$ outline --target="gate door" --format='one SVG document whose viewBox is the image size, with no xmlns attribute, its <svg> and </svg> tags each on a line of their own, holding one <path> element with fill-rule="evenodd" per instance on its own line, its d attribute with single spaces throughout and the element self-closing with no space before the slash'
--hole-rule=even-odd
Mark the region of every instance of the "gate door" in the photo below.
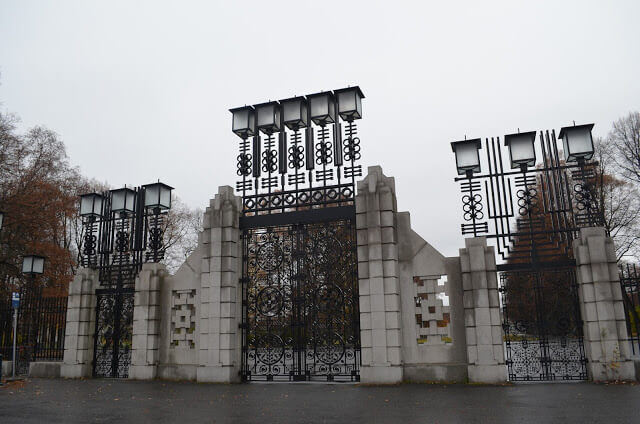
<svg viewBox="0 0 640 424">
<path fill-rule="evenodd" d="M 96 291 L 97 299 L 96 326 L 94 354 L 94 366 L 93 373 L 95 377 L 127 378 L 131 358 L 132 332 L 134 297 L 134 288 L 112 288 L 110 289 L 100 289 Z"/>
<path fill-rule="evenodd" d="M 518 270 L 500 273 L 504 324 L 507 363 L 510 381 L 587 380 L 587 374 L 578 297 L 578 287 L 575 274 L 575 267 L 568 266 L 563 268 Z"/>
<path fill-rule="evenodd" d="M 354 221 L 350 218 L 326 222 L 253 228 L 243 229 L 244 256 L 243 261 L 243 303 L 244 311 L 242 376 L 245 381 L 263 380 L 304 381 L 316 380 L 329 381 L 359 381 L 360 349 L 357 268 Z"/>
</svg>

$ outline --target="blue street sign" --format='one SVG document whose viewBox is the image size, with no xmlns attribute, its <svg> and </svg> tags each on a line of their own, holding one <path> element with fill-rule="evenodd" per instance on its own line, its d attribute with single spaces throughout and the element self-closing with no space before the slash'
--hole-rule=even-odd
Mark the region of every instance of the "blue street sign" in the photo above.
<svg viewBox="0 0 640 424">
<path fill-rule="evenodd" d="M 12 306 L 15 310 L 16 309 L 19 307 L 20 299 L 20 294 L 16 292 L 13 292 L 12 295 Z"/>
</svg>

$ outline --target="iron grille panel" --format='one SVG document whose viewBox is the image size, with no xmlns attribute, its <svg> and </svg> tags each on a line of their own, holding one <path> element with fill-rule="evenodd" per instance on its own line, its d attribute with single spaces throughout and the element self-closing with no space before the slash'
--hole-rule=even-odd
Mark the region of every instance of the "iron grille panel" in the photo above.
<svg viewBox="0 0 640 424">
<path fill-rule="evenodd" d="M 348 381 L 359 381 L 360 350 L 359 305 L 355 240 L 355 226 L 353 220 L 346 219 L 328 222 L 243 229 L 243 353 L 242 376 L 245 381 L 295 381 L 299 380 Z"/>
<path fill-rule="evenodd" d="M 507 364 L 510 381 L 587 380 L 586 362 L 578 297 L 578 287 L 573 266 L 564 268 L 534 269 L 500 273 L 503 313 L 503 326 L 505 337 Z"/>
<path fill-rule="evenodd" d="M 134 289 L 130 288 L 100 289 L 96 291 L 97 298 L 95 343 L 94 356 L 94 377 L 127 378 L 131 357 L 133 313 L 134 303 Z"/>
<path fill-rule="evenodd" d="M 640 350 L 640 338 L 638 330 L 638 323 L 640 323 L 640 275 L 635 264 L 633 265 L 628 264 L 620 267 L 620 279 L 621 289 L 627 325 L 628 338 L 631 343 L 632 352 L 637 355 Z"/>
</svg>

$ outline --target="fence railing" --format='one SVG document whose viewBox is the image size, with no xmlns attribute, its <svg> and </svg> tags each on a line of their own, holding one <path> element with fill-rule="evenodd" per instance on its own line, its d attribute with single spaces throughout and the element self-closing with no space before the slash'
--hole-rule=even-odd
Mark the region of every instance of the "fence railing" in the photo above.
<svg viewBox="0 0 640 424">
<path fill-rule="evenodd" d="M 63 359 L 67 304 L 67 296 L 43 296 L 41 289 L 22 290 L 20 305 L 18 312 L 17 339 L 17 359 L 24 365 L 34 361 L 54 361 Z M 13 312 L 10 296 L 0 300 L 0 354 L 7 360 L 13 360 Z"/>
<path fill-rule="evenodd" d="M 633 353 L 636 354 L 640 353 L 640 274 L 639 269 L 634 265 L 627 264 L 620 266 L 620 283 L 621 285 L 629 338 Z"/>
</svg>

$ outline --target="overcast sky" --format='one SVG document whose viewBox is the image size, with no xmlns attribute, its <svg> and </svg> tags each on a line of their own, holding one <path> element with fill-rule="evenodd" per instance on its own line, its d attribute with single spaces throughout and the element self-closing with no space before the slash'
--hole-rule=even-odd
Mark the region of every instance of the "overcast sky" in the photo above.
<svg viewBox="0 0 640 424">
<path fill-rule="evenodd" d="M 455 166 L 449 143 L 463 138 L 501 136 L 518 130 L 557 129 L 572 122 L 595 122 L 594 136 L 606 135 L 613 120 L 639 108 L 640 93 L 640 1 L 412 1 L 206 1 L 0 1 L 0 100 L 3 110 L 19 113 L 24 128 L 42 124 L 62 135 L 72 161 L 87 175 L 117 186 L 125 184 L 141 185 L 159 179 L 176 187 L 176 194 L 190 205 L 204 208 L 221 185 L 234 185 L 238 138 L 231 133 L 229 108 L 359 84 L 364 92 L 363 119 L 359 122 L 364 166 L 380 164 L 387 175 L 396 177 L 399 210 L 411 211 L 413 228 L 445 255 L 454 255 L 462 244 L 460 194 L 454 181 Z"/>
</svg>

